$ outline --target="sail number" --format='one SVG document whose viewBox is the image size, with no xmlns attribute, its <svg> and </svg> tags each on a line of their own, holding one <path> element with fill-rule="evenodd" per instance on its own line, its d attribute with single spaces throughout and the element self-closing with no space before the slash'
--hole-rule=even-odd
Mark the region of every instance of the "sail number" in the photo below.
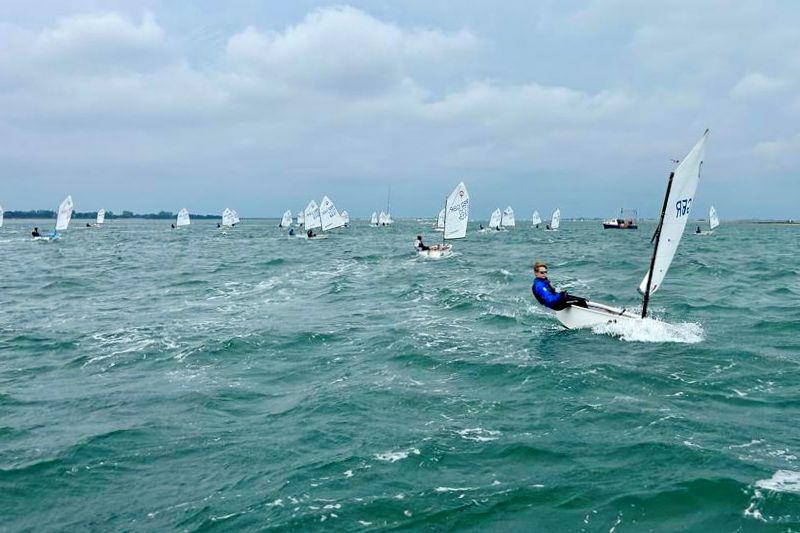
<svg viewBox="0 0 800 533">
<path fill-rule="evenodd" d="M 675 205 L 676 209 L 676 219 L 686 215 L 689 213 L 692 201 L 692 197 L 687 199 L 678 200 Z"/>
</svg>

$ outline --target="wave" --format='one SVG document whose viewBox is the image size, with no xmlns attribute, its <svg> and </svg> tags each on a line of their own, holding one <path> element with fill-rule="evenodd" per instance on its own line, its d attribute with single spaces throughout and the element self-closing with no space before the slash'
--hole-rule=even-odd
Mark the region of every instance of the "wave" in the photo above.
<svg viewBox="0 0 800 533">
<path fill-rule="evenodd" d="M 646 318 L 641 321 L 623 321 L 595 326 L 592 330 L 594 333 L 612 336 L 628 342 L 659 343 L 671 343 L 694 344 L 702 342 L 705 338 L 705 332 L 700 324 L 687 322 L 672 324 L 655 319 Z"/>
</svg>

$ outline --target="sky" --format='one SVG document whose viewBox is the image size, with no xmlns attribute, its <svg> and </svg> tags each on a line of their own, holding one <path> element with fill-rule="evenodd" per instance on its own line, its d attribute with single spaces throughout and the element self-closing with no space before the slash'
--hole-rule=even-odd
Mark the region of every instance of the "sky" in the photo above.
<svg viewBox="0 0 800 533">
<path fill-rule="evenodd" d="M 462 180 L 471 192 L 473 220 L 486 219 L 494 208 L 512 205 L 519 219 L 561 208 L 563 217 L 613 215 L 623 206 L 653 218 L 661 207 L 668 174 L 708 127 L 711 131 L 693 215 L 702 216 L 713 203 L 722 218 L 800 218 L 800 11 L 794 1 L 515 1 L 506 2 L 393 0 L 333 4 L 308 1 L 147 1 L 39 0 L 33 10 L 29 1 L 5 0 L 0 5 L 0 203 L 6 210 L 52 208 L 71 193 L 78 211 L 109 210 L 219 212 L 228 205 L 246 216 L 279 216 L 286 208 L 296 211 L 325 195 L 356 218 L 386 207 L 389 188 L 394 216 L 436 216 L 447 194 Z"/>
</svg>

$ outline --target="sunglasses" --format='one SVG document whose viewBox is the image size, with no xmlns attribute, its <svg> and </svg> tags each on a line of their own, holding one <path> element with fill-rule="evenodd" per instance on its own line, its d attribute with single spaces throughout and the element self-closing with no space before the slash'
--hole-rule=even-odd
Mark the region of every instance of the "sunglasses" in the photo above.
<svg viewBox="0 0 800 533">
<path fill-rule="evenodd" d="M 547 270 L 541 270 L 541 269 L 537 271 L 538 273 L 543 274 L 547 274 Z"/>
</svg>

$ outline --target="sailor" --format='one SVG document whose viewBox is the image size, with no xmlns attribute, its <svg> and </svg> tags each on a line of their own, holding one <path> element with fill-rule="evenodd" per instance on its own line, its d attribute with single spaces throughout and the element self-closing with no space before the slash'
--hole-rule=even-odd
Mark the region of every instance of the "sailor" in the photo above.
<svg viewBox="0 0 800 533">
<path fill-rule="evenodd" d="M 39 237 L 41 236 L 39 232 L 38 227 L 35 227 L 33 231 L 32 232 L 32 237 Z"/>
<path fill-rule="evenodd" d="M 557 292 L 551 285 L 547 276 L 548 269 L 546 264 L 541 262 L 535 262 L 534 269 L 535 278 L 532 287 L 533 294 L 538 302 L 544 306 L 557 311 L 562 310 L 572 305 L 576 305 L 582 307 L 588 307 L 587 301 L 583 298 L 571 295 L 565 291 Z"/>
<path fill-rule="evenodd" d="M 547 230 L 551 230 L 551 228 L 550 224 L 546 224 L 546 228 Z"/>
<path fill-rule="evenodd" d="M 91 227 L 93 226 L 89 223 L 86 223 L 86 227 Z"/>
<path fill-rule="evenodd" d="M 415 249 L 417 252 L 430 250 L 430 247 L 426 246 L 423 242 L 422 237 L 421 235 L 417 235 L 414 245 Z"/>
<path fill-rule="evenodd" d="M 294 236 L 295 235 L 294 228 L 290 228 L 288 232 L 289 237 L 290 236 Z"/>
<path fill-rule="evenodd" d="M 218 222 L 216 225 L 217 228 L 221 228 L 221 224 Z"/>
<path fill-rule="evenodd" d="M 482 222 L 479 226 L 479 229 L 482 230 L 484 229 L 483 224 L 482 226 Z"/>
<path fill-rule="evenodd" d="M 175 229 L 176 227 L 174 223 L 171 224 L 171 229 Z"/>
<path fill-rule="evenodd" d="M 701 229 L 699 225 L 698 227 L 697 225 L 695 233 L 698 234 L 702 233 L 701 232 Z"/>
<path fill-rule="evenodd" d="M 312 238 L 317 236 L 313 231 L 313 229 L 309 229 L 306 234 L 308 238 Z"/>
</svg>

